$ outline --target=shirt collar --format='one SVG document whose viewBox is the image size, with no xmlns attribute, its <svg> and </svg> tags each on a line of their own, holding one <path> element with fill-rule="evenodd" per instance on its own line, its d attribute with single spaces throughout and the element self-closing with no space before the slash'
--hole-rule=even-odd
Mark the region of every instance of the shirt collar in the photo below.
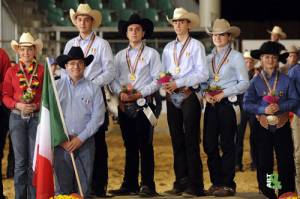
<svg viewBox="0 0 300 199">
<path fill-rule="evenodd" d="M 79 34 L 78 39 L 80 42 L 81 40 L 84 41 L 90 41 L 92 37 L 93 33 L 94 34 L 93 30 L 84 40 Z"/>
<path fill-rule="evenodd" d="M 134 48 L 130 46 L 130 43 L 127 48 L 130 52 L 130 50 L 134 50 L 138 51 L 142 44 L 143 44 L 142 40 L 139 45 L 135 47 Z"/>
<path fill-rule="evenodd" d="M 265 77 L 269 80 L 275 77 L 277 72 L 276 68 L 272 73 L 270 77 L 263 69 L 261 72 L 262 73 L 263 73 Z"/>
<path fill-rule="evenodd" d="M 215 55 L 223 55 L 230 46 L 231 45 L 229 42 L 228 44 L 221 48 L 221 49 L 218 53 L 216 47 L 213 48 L 212 53 Z"/>
<path fill-rule="evenodd" d="M 69 75 L 67 75 L 68 83 L 71 85 L 73 85 L 72 81 Z M 77 83 L 77 85 L 81 84 L 85 79 L 84 75 Z"/>
</svg>

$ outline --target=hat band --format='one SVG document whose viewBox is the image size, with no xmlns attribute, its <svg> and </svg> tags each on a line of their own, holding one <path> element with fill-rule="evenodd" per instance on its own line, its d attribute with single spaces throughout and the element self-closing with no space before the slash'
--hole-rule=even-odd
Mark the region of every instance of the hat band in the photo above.
<svg viewBox="0 0 300 199">
<path fill-rule="evenodd" d="M 21 42 L 20 41 L 19 46 L 24 45 L 36 45 L 30 42 Z"/>
</svg>

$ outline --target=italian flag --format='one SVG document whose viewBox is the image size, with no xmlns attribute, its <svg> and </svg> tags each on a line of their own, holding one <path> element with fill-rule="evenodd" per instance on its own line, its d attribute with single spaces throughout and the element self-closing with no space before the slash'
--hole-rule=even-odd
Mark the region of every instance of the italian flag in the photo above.
<svg viewBox="0 0 300 199">
<path fill-rule="evenodd" d="M 60 105 L 59 100 L 55 86 L 53 77 L 50 72 L 50 65 L 48 59 L 47 60 L 44 75 L 41 107 L 40 111 L 39 124 L 37 128 L 37 134 L 36 138 L 34 155 L 33 164 L 33 168 L 34 174 L 33 183 L 36 188 L 36 199 L 48 199 L 54 196 L 53 164 L 53 151 L 54 147 L 67 140 L 68 138 L 64 130 L 63 119 Z"/>
</svg>

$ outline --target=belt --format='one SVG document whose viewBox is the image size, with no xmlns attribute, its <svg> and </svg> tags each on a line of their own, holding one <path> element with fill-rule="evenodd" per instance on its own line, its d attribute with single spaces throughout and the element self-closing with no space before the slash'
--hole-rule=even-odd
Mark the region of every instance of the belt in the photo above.
<svg viewBox="0 0 300 199">
<path fill-rule="evenodd" d="M 185 99 L 187 98 L 193 93 L 190 88 L 186 87 L 182 87 L 175 89 L 173 92 L 177 94 L 178 93 L 184 93 L 185 97 Z M 167 100 L 171 102 L 171 100 L 170 95 L 172 94 L 167 93 Z"/>
<path fill-rule="evenodd" d="M 39 116 L 39 112 L 34 112 L 26 114 L 24 114 L 19 110 L 15 109 L 14 108 L 11 112 L 21 116 L 24 118 L 37 117 Z"/>
<path fill-rule="evenodd" d="M 277 129 L 283 127 L 289 120 L 289 113 L 287 112 L 279 115 L 275 115 L 277 122 L 276 127 Z M 269 128 L 269 125 L 272 125 L 267 118 L 269 116 L 263 115 L 256 115 L 257 120 L 260 122 L 261 126 L 262 126 L 267 129 Z"/>
<path fill-rule="evenodd" d="M 130 102 L 124 102 L 119 99 L 119 107 L 123 113 L 124 111 L 125 113 L 125 105 L 131 105 L 137 102 L 135 101 L 137 100 Z M 152 103 L 152 95 L 148 95 L 150 96 L 143 97 L 145 98 L 147 103 Z"/>
</svg>

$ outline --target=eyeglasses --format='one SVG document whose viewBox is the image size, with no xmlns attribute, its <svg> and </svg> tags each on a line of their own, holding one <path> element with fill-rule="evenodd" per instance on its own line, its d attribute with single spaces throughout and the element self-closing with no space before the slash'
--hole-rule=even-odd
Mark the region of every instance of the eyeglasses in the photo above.
<svg viewBox="0 0 300 199">
<path fill-rule="evenodd" d="M 73 67 L 77 66 L 81 66 L 80 67 L 85 65 L 84 61 L 80 60 L 78 61 L 74 61 L 70 60 L 72 61 L 67 62 L 67 66 Z"/>
</svg>

